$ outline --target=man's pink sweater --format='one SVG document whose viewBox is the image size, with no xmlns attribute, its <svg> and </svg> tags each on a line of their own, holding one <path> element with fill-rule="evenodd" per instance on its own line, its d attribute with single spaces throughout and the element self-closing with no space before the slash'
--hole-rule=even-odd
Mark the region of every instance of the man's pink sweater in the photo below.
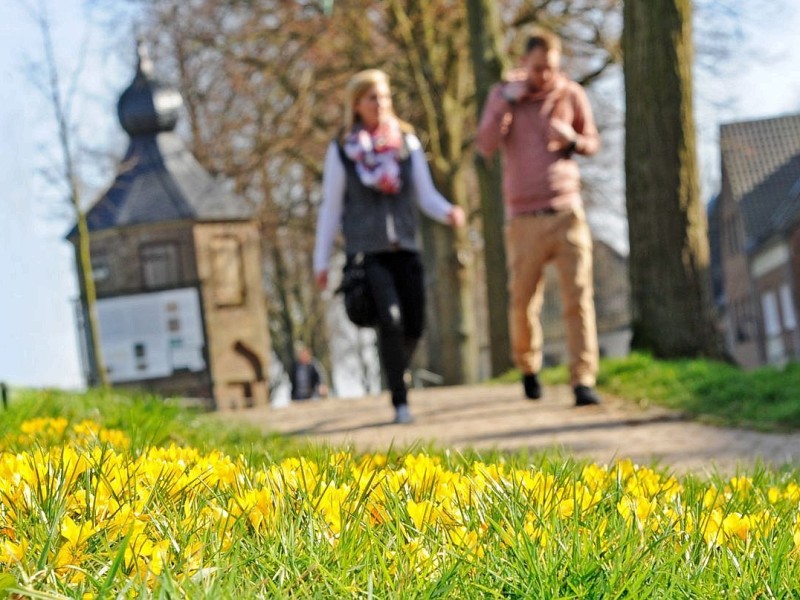
<svg viewBox="0 0 800 600">
<path fill-rule="evenodd" d="M 490 91 L 477 134 L 477 149 L 483 156 L 490 157 L 500 146 L 504 155 L 503 186 L 506 218 L 549 208 L 561 209 L 580 203 L 580 177 L 578 165 L 567 151 L 551 151 L 547 149 L 550 119 L 557 118 L 570 124 L 577 134 L 575 152 L 584 155 L 594 154 L 599 148 L 600 140 L 586 93 L 579 84 L 560 76 L 551 90 L 544 92 L 530 92 L 512 105 L 503 98 L 503 83 L 497 84 Z"/>
</svg>

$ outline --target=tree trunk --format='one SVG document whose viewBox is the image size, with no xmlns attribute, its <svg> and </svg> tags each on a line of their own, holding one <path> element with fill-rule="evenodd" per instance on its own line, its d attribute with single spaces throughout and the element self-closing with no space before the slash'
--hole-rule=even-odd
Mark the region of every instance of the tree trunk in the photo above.
<svg viewBox="0 0 800 600">
<path fill-rule="evenodd" d="M 41 5 L 41 12 L 35 15 L 42 39 L 47 80 L 43 90 L 49 100 L 57 126 L 59 147 L 61 154 L 63 176 L 69 196 L 70 203 L 76 218 L 77 232 L 75 241 L 81 302 L 85 311 L 86 327 L 88 327 L 87 346 L 87 357 L 89 364 L 89 378 L 87 385 L 108 388 L 108 377 L 106 372 L 100 340 L 99 325 L 96 310 L 96 291 L 91 262 L 90 239 L 85 213 L 82 208 L 78 171 L 73 148 L 77 145 L 74 141 L 70 121 L 69 109 L 73 96 L 64 97 L 61 88 L 60 77 L 55 54 L 49 15 L 46 9 Z"/>
<path fill-rule="evenodd" d="M 474 274 L 466 228 L 454 229 L 434 222 L 429 219 L 422 219 L 421 232 L 425 249 L 423 256 L 427 301 L 426 321 L 427 359 L 428 369 L 443 377 L 445 384 L 473 383 L 478 381 L 478 345 L 473 292 L 475 283 Z M 463 189 L 464 176 L 455 176 L 449 185 L 439 183 L 438 188 L 447 197 L 458 203 L 465 193 Z"/>
<path fill-rule="evenodd" d="M 109 384 L 102 351 L 96 307 L 97 300 L 95 285 L 91 263 L 90 240 L 85 213 L 80 209 L 77 191 L 73 189 L 73 205 L 77 220 L 77 237 L 76 244 L 77 248 L 79 285 L 81 292 L 82 302 L 85 309 L 86 326 L 88 330 L 87 358 L 90 364 L 88 386 L 93 387 L 98 386 L 104 389 L 108 388 Z"/>
<path fill-rule="evenodd" d="M 427 138 L 426 149 L 433 178 L 438 190 L 455 204 L 468 208 L 470 198 L 467 192 L 465 169 L 466 158 L 465 123 L 469 115 L 467 102 L 471 95 L 466 84 L 471 73 L 470 59 L 466 45 L 466 31 L 462 28 L 447 28 L 427 3 L 420 3 L 407 0 L 393 0 L 387 3 L 389 10 L 389 30 L 401 48 L 406 65 L 404 72 L 413 93 L 413 108 L 400 114 L 414 114 L 412 121 Z M 422 220 L 422 233 L 425 250 L 423 257 L 426 273 L 426 288 L 428 300 L 427 323 L 427 357 L 430 370 L 442 376 L 446 384 L 470 383 L 478 380 L 478 348 L 473 251 L 470 247 L 466 228 L 455 230 Z M 453 13 L 464 17 L 463 7 Z"/>
<path fill-rule="evenodd" d="M 479 185 L 483 235 L 491 372 L 493 376 L 499 375 L 512 367 L 508 321 L 508 296 L 503 229 L 504 223 L 500 160 L 496 156 L 490 163 L 479 159 L 475 162 Z M 502 39 L 501 23 L 494 0 L 469 0 L 467 4 L 471 53 L 475 82 L 477 115 L 478 119 L 491 86 L 501 78 L 504 66 L 500 47 Z"/>
<path fill-rule="evenodd" d="M 707 224 L 699 193 L 695 127 L 693 119 L 692 84 L 691 0 L 654 0 L 648 3 L 627 0 L 625 4 L 623 41 L 626 108 L 626 144 L 625 153 L 626 195 L 630 243 L 630 275 L 633 312 L 633 334 L 632 347 L 649 351 L 660 357 L 721 356 L 721 340 L 711 316 Z"/>
</svg>

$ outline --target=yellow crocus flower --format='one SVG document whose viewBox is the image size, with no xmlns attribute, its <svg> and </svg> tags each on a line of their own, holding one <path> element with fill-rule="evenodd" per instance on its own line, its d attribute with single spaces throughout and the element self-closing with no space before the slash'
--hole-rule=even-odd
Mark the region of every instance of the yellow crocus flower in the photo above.
<svg viewBox="0 0 800 600">
<path fill-rule="evenodd" d="M 433 524 L 437 521 L 438 511 L 430 501 L 424 500 L 420 502 L 409 500 L 406 504 L 407 511 L 415 526 L 418 531 L 422 531 L 424 526 Z"/>
</svg>

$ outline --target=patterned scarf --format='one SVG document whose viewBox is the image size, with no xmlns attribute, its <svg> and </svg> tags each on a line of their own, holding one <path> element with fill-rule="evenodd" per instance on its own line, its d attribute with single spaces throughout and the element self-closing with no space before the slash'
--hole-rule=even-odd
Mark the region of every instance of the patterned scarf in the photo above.
<svg viewBox="0 0 800 600">
<path fill-rule="evenodd" d="M 355 164 L 357 174 L 362 184 L 386 194 L 396 194 L 401 190 L 402 184 L 399 159 L 401 149 L 403 145 L 403 138 L 399 123 L 396 119 L 390 119 L 381 123 L 376 130 L 370 132 L 361 126 L 357 127 L 344 139 L 344 152 Z"/>
</svg>

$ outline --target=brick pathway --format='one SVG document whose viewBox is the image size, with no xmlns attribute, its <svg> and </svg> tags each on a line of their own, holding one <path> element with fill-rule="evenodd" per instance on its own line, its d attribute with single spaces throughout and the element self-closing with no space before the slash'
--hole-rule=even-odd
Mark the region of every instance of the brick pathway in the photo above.
<svg viewBox="0 0 800 600">
<path fill-rule="evenodd" d="M 218 414 L 218 418 L 257 425 L 265 431 L 273 431 L 320 443 L 349 444 L 356 450 L 384 451 L 390 447 L 402 447 L 421 442 L 441 448 L 514 450 L 524 448 L 534 451 L 559 448 L 579 457 L 605 464 L 624 456 L 640 464 L 663 466 L 677 473 L 693 472 L 702 475 L 718 472 L 731 474 L 758 461 L 777 466 L 800 459 L 800 434 L 766 434 L 744 430 L 719 428 L 684 420 L 678 414 L 658 407 L 643 409 L 632 403 L 606 396 L 603 406 L 574 408 L 570 389 L 565 386 L 547 387 L 542 400 L 534 402 L 523 398 L 520 386 L 515 384 L 442 387 L 411 391 L 410 404 L 416 422 L 404 426 L 392 424 L 393 413 L 387 394 L 353 399 L 332 399 L 294 404 L 281 408 L 265 407 Z"/>
</svg>

